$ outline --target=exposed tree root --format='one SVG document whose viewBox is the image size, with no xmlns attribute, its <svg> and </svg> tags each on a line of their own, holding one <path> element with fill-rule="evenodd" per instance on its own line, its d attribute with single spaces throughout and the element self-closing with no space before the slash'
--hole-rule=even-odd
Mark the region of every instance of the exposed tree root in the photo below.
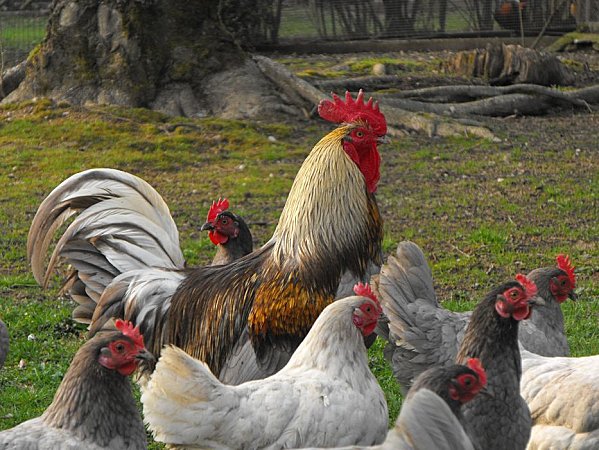
<svg viewBox="0 0 599 450">
<path fill-rule="evenodd" d="M 25 77 L 26 59 L 19 64 L 8 69 L 2 73 L 0 81 L 0 100 L 4 98 L 18 87 Z"/>
<path fill-rule="evenodd" d="M 475 115 L 490 116 L 506 116 L 514 114 L 533 115 L 545 114 L 554 107 L 571 106 L 591 111 L 591 104 L 599 103 L 599 85 L 574 91 L 565 92 L 537 85 L 521 84 L 503 87 L 479 86 L 448 86 L 420 89 L 385 95 L 385 103 L 414 112 L 426 112 L 449 115 L 459 117 Z"/>
<path fill-rule="evenodd" d="M 386 100 L 382 102 L 381 110 L 385 114 L 390 130 L 390 134 L 400 134 L 404 132 L 414 132 L 425 133 L 431 136 L 441 136 L 472 135 L 492 139 L 494 134 L 487 128 L 469 121 L 465 123 L 448 117 L 443 117 L 432 114 L 419 114 L 389 105 Z M 292 73 L 284 66 L 267 57 L 259 56 L 254 56 L 255 61 L 266 76 L 277 85 L 279 89 L 285 93 L 288 98 L 295 98 L 302 102 L 308 102 L 313 110 L 319 101 L 328 95 Z"/>
</svg>

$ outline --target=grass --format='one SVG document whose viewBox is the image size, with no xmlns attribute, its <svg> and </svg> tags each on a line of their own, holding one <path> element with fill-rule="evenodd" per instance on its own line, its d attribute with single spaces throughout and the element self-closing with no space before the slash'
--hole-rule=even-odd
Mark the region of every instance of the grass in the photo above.
<svg viewBox="0 0 599 450">
<path fill-rule="evenodd" d="M 139 175 L 156 188 L 166 200 L 179 228 L 184 255 L 191 265 L 207 264 L 215 249 L 199 230 L 212 199 L 227 195 L 234 210 L 248 219 L 257 244 L 263 244 L 271 235 L 295 174 L 311 147 L 332 126 L 315 122 L 270 124 L 245 121 L 170 118 L 147 110 L 110 107 L 76 108 L 43 100 L 0 108 L 0 183 L 2 187 L 0 215 L 0 317 L 9 325 L 13 344 L 5 368 L 0 371 L 0 430 L 39 414 L 47 407 L 75 351 L 84 340 L 85 327 L 71 322 L 72 302 L 58 296 L 59 276 L 45 292 L 34 283 L 26 259 L 26 240 L 29 225 L 40 202 L 59 183 L 73 173 L 93 167 L 114 167 Z M 573 144 L 550 139 L 525 121 L 520 129 L 500 128 L 501 144 L 467 137 L 437 140 L 416 136 L 401 138 L 382 148 L 382 177 L 377 197 L 385 223 L 384 252 L 390 254 L 400 240 L 410 238 L 422 246 L 431 263 L 438 292 L 446 307 L 456 310 L 471 309 L 491 286 L 521 272 L 552 263 L 557 252 L 568 252 L 578 268 L 580 301 L 564 304 L 569 341 L 574 355 L 598 354 L 599 272 L 597 201 L 599 190 L 599 164 L 592 135 Z M 370 350 L 371 366 L 387 395 L 391 422 L 397 416 L 401 401 L 398 387 L 382 354 L 381 341 Z M 549 129 L 558 127 L 558 119 L 542 125 Z"/>
</svg>

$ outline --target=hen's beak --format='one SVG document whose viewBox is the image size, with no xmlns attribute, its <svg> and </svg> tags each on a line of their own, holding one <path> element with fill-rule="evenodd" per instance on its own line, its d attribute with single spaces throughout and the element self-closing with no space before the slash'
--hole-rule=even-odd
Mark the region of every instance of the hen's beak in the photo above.
<svg viewBox="0 0 599 450">
<path fill-rule="evenodd" d="M 571 300 L 576 301 L 578 299 L 578 295 L 576 294 L 574 290 L 571 290 L 568 296 Z"/>
<path fill-rule="evenodd" d="M 536 295 L 529 300 L 528 299 L 528 304 L 530 305 L 539 306 L 543 306 L 546 304 L 545 300 L 541 297 L 537 295 Z"/>
<path fill-rule="evenodd" d="M 494 398 L 495 398 L 494 394 L 489 391 L 486 386 L 479 391 L 479 395 L 483 395 L 487 397 Z"/>
<path fill-rule="evenodd" d="M 391 142 L 389 138 L 385 135 L 386 136 L 381 136 L 377 138 L 377 143 L 382 144 L 387 144 Z"/>
<path fill-rule="evenodd" d="M 148 371 L 152 373 L 155 367 L 156 361 L 154 355 L 144 348 L 136 355 L 136 359 L 140 360 L 140 368 L 141 368 L 140 372 L 144 372 Z"/>
<path fill-rule="evenodd" d="M 205 222 L 202 226 L 200 230 L 203 231 L 208 231 L 213 230 L 215 229 L 212 223 L 210 222 Z"/>
</svg>

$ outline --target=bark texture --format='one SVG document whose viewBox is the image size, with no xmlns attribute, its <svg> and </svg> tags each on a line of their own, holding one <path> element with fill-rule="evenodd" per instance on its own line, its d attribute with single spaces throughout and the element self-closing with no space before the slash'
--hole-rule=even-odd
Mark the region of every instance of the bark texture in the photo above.
<svg viewBox="0 0 599 450">
<path fill-rule="evenodd" d="M 44 42 L 29 56 L 25 79 L 18 88 L 8 95 L 5 101 L 18 101 L 37 96 L 45 96 L 79 105 L 89 101 L 135 107 L 146 107 L 176 115 L 195 116 L 214 115 L 230 118 L 257 117 L 280 111 L 281 99 L 250 57 L 239 47 L 238 38 L 227 24 L 231 23 L 220 8 L 221 2 L 214 0 L 157 0 L 153 1 L 83 0 L 57 0 L 53 5 Z"/>
</svg>

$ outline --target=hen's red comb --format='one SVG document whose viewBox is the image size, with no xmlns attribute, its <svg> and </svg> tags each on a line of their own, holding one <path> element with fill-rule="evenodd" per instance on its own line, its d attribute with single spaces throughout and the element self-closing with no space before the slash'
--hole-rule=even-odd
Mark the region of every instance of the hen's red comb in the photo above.
<svg viewBox="0 0 599 450">
<path fill-rule="evenodd" d="M 483 367 L 481 361 L 477 358 L 469 358 L 467 362 L 467 366 L 472 370 L 477 373 L 479 379 L 481 384 L 484 388 L 487 382 L 487 377 L 486 372 Z"/>
<path fill-rule="evenodd" d="M 576 281 L 576 277 L 574 271 L 575 267 L 572 266 L 571 261 L 568 255 L 560 254 L 556 257 L 556 261 L 559 269 L 563 270 L 568 276 L 573 286 L 575 286 Z"/>
<path fill-rule="evenodd" d="M 367 122 L 378 136 L 382 136 L 386 134 L 387 128 L 385 116 L 380 112 L 378 104 L 371 98 L 364 104 L 364 92 L 360 90 L 355 101 L 353 99 L 349 91 L 346 92 L 345 101 L 341 100 L 335 93 L 332 93 L 333 100 L 324 99 L 320 101 L 318 108 L 319 115 L 324 119 L 334 123 L 353 123 L 361 120 Z"/>
<path fill-rule="evenodd" d="M 537 288 L 535 283 L 524 275 L 525 274 L 517 274 L 515 278 L 521 285 L 525 290 L 527 299 L 529 299 L 536 295 L 537 291 Z"/>
<path fill-rule="evenodd" d="M 358 282 L 353 288 L 354 293 L 359 296 L 367 297 L 374 301 L 381 311 L 382 311 L 380 304 L 377 297 L 373 292 L 369 284 L 365 283 Z"/>
<path fill-rule="evenodd" d="M 116 328 L 121 331 L 122 334 L 132 339 L 135 344 L 140 347 L 144 347 L 144 342 L 143 337 L 139 331 L 139 327 L 135 327 L 130 321 L 124 321 L 120 319 L 116 319 L 115 324 Z"/>
<path fill-rule="evenodd" d="M 213 202 L 208 212 L 207 218 L 207 222 L 213 222 L 219 214 L 225 211 L 229 208 L 229 202 L 227 198 L 221 199 L 219 197 L 219 201 L 213 201 Z"/>
</svg>

